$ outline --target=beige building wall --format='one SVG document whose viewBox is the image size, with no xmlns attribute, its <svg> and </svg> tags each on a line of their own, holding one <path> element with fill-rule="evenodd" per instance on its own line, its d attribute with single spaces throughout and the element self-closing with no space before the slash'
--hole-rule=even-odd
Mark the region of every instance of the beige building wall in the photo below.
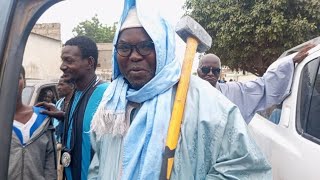
<svg viewBox="0 0 320 180">
<path fill-rule="evenodd" d="M 99 51 L 98 62 L 98 66 L 96 71 L 97 75 L 98 75 L 104 79 L 104 80 L 109 81 L 111 80 L 112 70 L 112 54 L 113 44 L 111 43 L 97 43 L 98 51 Z"/>
<path fill-rule="evenodd" d="M 41 35 L 54 39 L 62 41 L 61 40 L 61 28 L 60 23 L 43 23 L 39 24 L 35 24 L 32 30 L 33 33 Z"/>
<path fill-rule="evenodd" d="M 58 79 L 62 74 L 59 68 L 61 63 L 60 57 L 61 51 L 61 41 L 59 40 L 48 37 L 33 33 L 32 32 L 29 36 L 26 46 L 24 55 L 23 64 L 25 68 L 26 72 L 26 78 L 49 79 Z"/>
<path fill-rule="evenodd" d="M 26 78 L 49 79 L 58 79 L 62 74 L 61 69 L 60 71 L 61 58 L 60 58 L 62 47 L 60 29 L 60 24 L 56 23 L 46 23 L 42 24 L 36 24 L 32 30 L 31 34 L 29 36 L 25 50 L 23 64 L 26 70 Z M 113 47 L 112 43 L 97 43 L 99 54 L 98 61 L 98 65 L 96 73 L 105 80 L 110 81 L 111 79 L 112 65 L 111 60 Z"/>
<path fill-rule="evenodd" d="M 233 71 L 226 66 L 222 66 L 222 72 L 220 77 L 221 77 L 222 80 L 223 78 L 227 81 L 229 81 L 231 78 L 234 81 L 242 82 L 253 81 L 251 80 L 256 80 L 258 77 L 251 73 L 247 72 L 246 71 L 244 75 L 243 72 L 241 70 L 237 72 L 238 71 Z"/>
</svg>

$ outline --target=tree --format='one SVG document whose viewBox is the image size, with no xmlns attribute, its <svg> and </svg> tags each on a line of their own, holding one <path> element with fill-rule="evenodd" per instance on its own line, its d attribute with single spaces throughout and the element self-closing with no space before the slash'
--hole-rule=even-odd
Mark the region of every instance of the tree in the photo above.
<svg viewBox="0 0 320 180">
<path fill-rule="evenodd" d="M 187 13 L 201 24 L 213 38 L 213 47 L 208 51 L 218 55 L 221 59 L 222 63 L 228 66 L 233 70 L 237 70 L 241 69 L 252 73 L 259 76 L 263 75 L 269 65 L 279 57 L 284 51 L 320 35 L 320 0 L 186 0 L 184 7 Z"/>
<path fill-rule="evenodd" d="M 113 39 L 116 29 L 116 23 L 113 24 L 113 26 L 109 26 L 101 24 L 97 16 L 96 14 L 95 16 L 90 19 L 92 20 L 86 20 L 80 23 L 71 31 L 77 34 L 75 35 L 83 35 L 89 37 L 98 43 L 109 43 L 113 41 Z"/>
</svg>

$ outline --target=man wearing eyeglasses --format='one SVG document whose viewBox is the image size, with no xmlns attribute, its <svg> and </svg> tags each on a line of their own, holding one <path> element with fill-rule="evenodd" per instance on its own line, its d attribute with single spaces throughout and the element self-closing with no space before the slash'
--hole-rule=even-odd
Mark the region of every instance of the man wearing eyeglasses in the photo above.
<svg viewBox="0 0 320 180">
<path fill-rule="evenodd" d="M 145 179 L 162 179 L 167 176 L 166 172 L 167 166 L 171 161 L 163 161 L 166 140 L 177 84 L 180 78 L 181 68 L 179 61 L 175 56 L 175 32 L 168 22 L 160 16 L 155 9 L 150 10 L 149 6 L 143 6 L 150 0 L 126 0 L 124 4 L 124 10 L 120 19 L 120 28 L 115 32 L 112 76 L 113 80 L 104 94 L 92 121 L 90 130 L 92 147 L 96 151 L 90 166 L 88 180 L 130 179 L 138 180 Z M 245 124 L 237 107 L 214 88 L 197 77 L 192 76 L 190 80 L 178 146 L 170 155 L 174 158 L 172 173 L 169 179 L 271 179 L 271 170 L 263 155 L 249 136 Z"/>
<path fill-rule="evenodd" d="M 197 72 L 200 78 L 201 78 L 209 82 L 212 86 L 216 87 L 216 85 L 220 76 L 221 66 L 221 62 L 218 56 L 217 56 L 213 54 L 206 54 L 201 58 Z"/>
<path fill-rule="evenodd" d="M 75 88 L 66 112 L 59 110 L 53 105 L 46 103 L 40 103 L 37 105 L 46 107 L 49 111 L 43 111 L 43 113 L 58 119 L 64 122 L 64 128 L 62 138 L 62 148 L 61 163 L 64 168 L 65 179 L 70 180 L 87 180 L 89 166 L 92 159 L 93 151 L 90 144 L 90 126 L 93 115 L 103 95 L 109 84 L 100 79 L 95 73 L 98 62 L 98 51 L 96 43 L 88 37 L 82 36 L 77 36 L 70 39 L 65 43 L 61 53 L 61 60 L 62 60 L 60 68 L 63 73 L 64 79 L 74 83 L 75 84 Z"/>
<path fill-rule="evenodd" d="M 289 95 L 290 91 L 291 85 L 294 69 L 294 64 L 299 63 L 308 55 L 308 51 L 316 45 L 310 44 L 307 45 L 301 50 L 292 58 L 287 58 L 282 60 L 281 64 L 275 67 L 270 66 L 264 75 L 260 77 L 253 81 L 249 81 L 244 83 L 238 82 L 219 83 L 218 80 L 220 76 L 221 66 L 221 62 L 218 56 L 211 54 L 206 54 L 200 59 L 199 66 L 197 70 L 199 77 L 209 82 L 213 86 L 217 88 L 220 91 L 230 100 L 238 106 L 243 117 L 248 124 L 256 112 L 263 110 L 272 106 L 272 105 L 279 104 Z"/>
</svg>

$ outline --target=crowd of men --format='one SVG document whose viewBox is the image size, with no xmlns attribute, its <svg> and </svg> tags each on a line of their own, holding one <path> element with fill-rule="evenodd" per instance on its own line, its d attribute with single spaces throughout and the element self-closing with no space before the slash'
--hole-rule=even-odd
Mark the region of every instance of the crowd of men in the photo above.
<svg viewBox="0 0 320 180">
<path fill-rule="evenodd" d="M 161 170 L 165 144 L 174 100 L 181 73 L 180 60 L 175 57 L 175 33 L 169 23 L 154 11 L 142 6 L 140 1 L 126 0 L 120 21 L 120 25 L 115 34 L 113 59 L 112 83 L 103 82 L 95 73 L 98 61 L 98 52 L 96 43 L 86 36 L 76 36 L 65 43 L 61 55 L 62 63 L 60 68 L 63 73 L 58 85 L 58 92 L 62 98 L 55 105 L 48 102 L 42 102 L 33 107 L 22 104 L 21 98 L 22 90 L 25 85 L 25 73 L 22 66 L 19 82 L 19 91 L 14 119 L 10 154 L 9 179 L 51 179 L 64 178 L 71 180 L 99 179 L 103 180 L 116 179 L 158 179 L 165 176 Z M 308 55 L 307 51 L 314 46 L 310 45 L 301 50 L 293 59 L 281 62 L 279 66 L 268 69 L 265 74 L 254 81 L 218 83 L 222 66 L 219 57 L 213 54 L 207 54 L 199 61 L 198 76 L 191 76 L 178 145 L 174 153 L 174 162 L 171 176 L 166 179 L 272 179 L 272 169 L 247 131 L 247 125 L 256 112 L 281 103 L 289 93 L 295 64 L 300 62 Z M 62 154 L 56 155 L 56 143 L 60 144 Z M 56 169 L 61 169 L 59 176 Z"/>
</svg>

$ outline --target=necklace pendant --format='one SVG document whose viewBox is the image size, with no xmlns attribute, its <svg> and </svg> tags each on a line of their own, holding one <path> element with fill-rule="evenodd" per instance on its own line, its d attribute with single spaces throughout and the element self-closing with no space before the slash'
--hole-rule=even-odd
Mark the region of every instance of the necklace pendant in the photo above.
<svg viewBox="0 0 320 180">
<path fill-rule="evenodd" d="M 64 152 L 62 155 L 61 160 L 61 164 L 62 162 L 63 167 L 69 167 L 71 162 L 71 154 L 68 152 Z"/>
</svg>

